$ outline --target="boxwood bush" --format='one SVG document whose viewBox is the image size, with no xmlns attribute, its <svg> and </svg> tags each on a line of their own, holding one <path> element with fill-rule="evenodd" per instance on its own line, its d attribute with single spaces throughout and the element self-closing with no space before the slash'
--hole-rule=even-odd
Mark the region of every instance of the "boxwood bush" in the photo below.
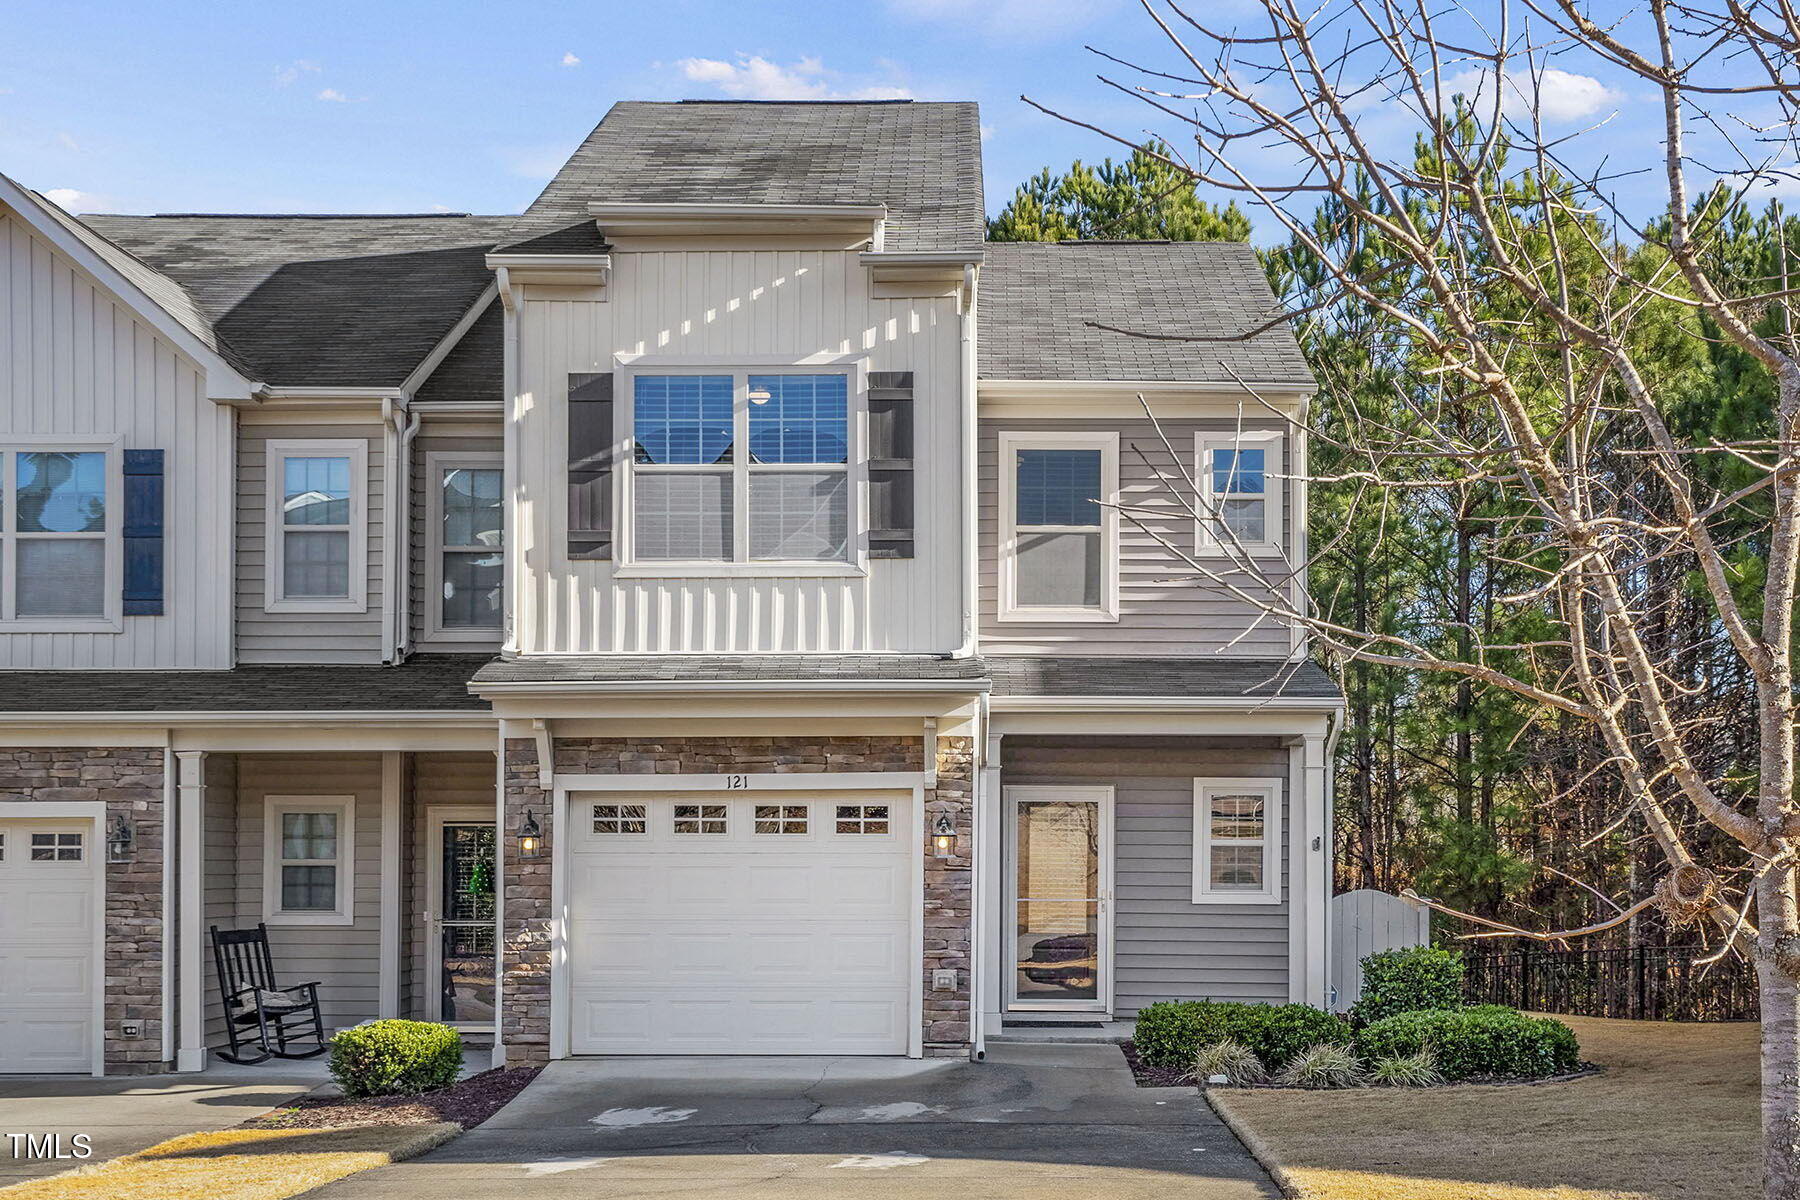
<svg viewBox="0 0 1800 1200">
<path fill-rule="evenodd" d="M 1355 1050 L 1366 1061 L 1418 1054 L 1428 1047 L 1434 1052 L 1438 1069 L 1447 1081 L 1478 1077 L 1542 1077 L 1575 1070 L 1578 1065 L 1578 1043 L 1572 1028 L 1551 1018 L 1536 1018 L 1502 1006 L 1479 1006 L 1461 1009 L 1402 1012 L 1371 1023 L 1355 1033 Z"/>
<path fill-rule="evenodd" d="M 375 1021 L 340 1031 L 331 1040 L 329 1071 L 348 1097 L 421 1093 L 447 1087 L 456 1080 L 462 1066 L 462 1040 L 459 1032 L 445 1024 L 392 1019 Z"/>
<path fill-rule="evenodd" d="M 1380 952 L 1361 960 L 1363 979 L 1361 994 L 1351 1011 L 1352 1020 L 1359 1024 L 1377 1021 L 1402 1012 L 1426 1010 L 1452 1010 L 1461 1008 L 1464 967 L 1461 955 L 1433 947 L 1419 946 Z"/>
<path fill-rule="evenodd" d="M 1249 1048 L 1270 1072 L 1278 1071 L 1300 1052 L 1320 1043 L 1347 1045 L 1353 1040 L 1349 1027 L 1334 1015 L 1303 1004 L 1276 1005 L 1206 1001 L 1152 1003 L 1138 1013 L 1133 1043 L 1142 1060 L 1154 1066 L 1189 1067 L 1201 1048 L 1230 1040 Z"/>
</svg>

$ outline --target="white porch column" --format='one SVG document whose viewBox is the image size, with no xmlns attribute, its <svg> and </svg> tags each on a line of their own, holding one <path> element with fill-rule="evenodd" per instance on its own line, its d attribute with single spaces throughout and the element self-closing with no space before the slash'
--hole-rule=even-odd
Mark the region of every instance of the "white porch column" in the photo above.
<svg viewBox="0 0 1800 1200">
<path fill-rule="evenodd" d="M 982 1038 L 1001 1029 L 1002 998 L 1004 994 L 1007 958 L 1002 955 L 1002 885 L 1004 866 L 1001 763 L 1002 736 L 989 730 L 975 799 L 975 851 L 981 862 L 974 902 L 976 927 L 975 950 L 980 985 L 974 1003 Z"/>
<path fill-rule="evenodd" d="M 405 755 L 399 751 L 383 751 L 382 758 L 380 805 L 380 849 L 379 920 L 378 1016 L 385 1019 L 400 1016 L 400 967 L 402 921 L 401 902 L 401 827 L 405 777 Z"/>
<path fill-rule="evenodd" d="M 204 992 L 206 934 L 204 916 L 204 839 L 205 753 L 200 751 L 176 751 L 178 786 L 177 834 L 179 841 L 178 868 L 179 962 L 178 966 L 179 1022 L 176 1070 L 186 1072 L 203 1070 L 208 1062 L 205 1041 Z"/>
<path fill-rule="evenodd" d="M 1306 819 L 1306 842 L 1298 847 L 1297 860 L 1303 863 L 1309 885 L 1305 893 L 1305 920 L 1308 931 L 1304 969 L 1304 1001 L 1317 1007 L 1325 1007 L 1328 984 L 1328 908 L 1332 885 L 1332 851 L 1326 809 L 1328 763 L 1325 756 L 1326 737 L 1321 733 L 1305 735 L 1302 746 L 1303 790 Z"/>
</svg>

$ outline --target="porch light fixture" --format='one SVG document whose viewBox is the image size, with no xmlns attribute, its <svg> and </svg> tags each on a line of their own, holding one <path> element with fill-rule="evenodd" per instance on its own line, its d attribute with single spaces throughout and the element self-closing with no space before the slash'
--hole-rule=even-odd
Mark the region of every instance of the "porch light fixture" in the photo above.
<svg viewBox="0 0 1800 1200">
<path fill-rule="evenodd" d="M 933 832 L 936 858 L 948 858 L 954 855 L 956 837 L 955 830 L 948 813 L 940 813 L 935 823 Z"/>
<path fill-rule="evenodd" d="M 109 825 L 106 840 L 108 863 L 124 863 L 130 860 L 135 840 L 135 829 L 123 814 L 116 814 Z"/>
<path fill-rule="evenodd" d="M 533 811 L 528 809 L 519 831 L 520 855 L 524 858 L 539 858 L 542 853 L 541 829 L 535 819 Z"/>
</svg>

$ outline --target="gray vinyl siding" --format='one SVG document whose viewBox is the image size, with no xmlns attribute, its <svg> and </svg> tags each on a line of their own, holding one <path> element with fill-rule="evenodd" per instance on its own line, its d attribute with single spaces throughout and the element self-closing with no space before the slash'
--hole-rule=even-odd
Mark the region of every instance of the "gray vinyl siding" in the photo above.
<svg viewBox="0 0 1800 1200">
<path fill-rule="evenodd" d="M 203 880 L 202 921 L 203 996 L 205 1013 L 204 1044 L 211 1047 L 226 1044 L 222 1007 L 212 953 L 210 931 L 214 925 L 225 931 L 239 927 L 237 909 L 237 856 L 238 834 L 236 814 L 237 765 L 235 755 L 208 754 L 204 761 L 205 791 L 202 808 Z"/>
<path fill-rule="evenodd" d="M 415 649 L 424 652 L 474 653 L 484 649 L 498 649 L 502 642 L 502 630 L 496 629 L 490 639 L 430 639 L 428 632 L 428 613 L 436 601 L 437 565 L 430 559 L 430 490 L 435 484 L 427 468 L 430 454 L 491 454 L 497 457 L 503 452 L 503 438 L 496 428 L 495 433 L 421 434 L 413 440 L 409 505 L 411 534 L 408 573 L 410 581 L 411 611 L 411 635 Z"/>
<path fill-rule="evenodd" d="M 305 425 L 239 425 L 238 460 L 236 585 L 237 657 L 243 663 L 375 663 L 381 662 L 382 558 L 384 552 L 382 514 L 385 470 L 381 427 L 363 424 L 335 426 Z M 368 444 L 365 507 L 367 519 L 367 601 L 364 611 L 355 613 L 266 613 L 266 581 L 267 441 L 291 439 L 366 440 Z"/>
<path fill-rule="evenodd" d="M 407 873 L 409 900 L 406 905 L 405 957 L 402 965 L 403 1011 L 431 1021 L 439 1018 L 431 1004 L 438 991 L 431 984 L 426 967 L 430 930 L 423 915 L 437 907 L 437 898 L 428 894 L 430 857 L 437 850 L 430 842 L 429 818 L 432 807 L 473 806 L 492 811 L 495 803 L 496 771 L 493 753 L 479 752 L 440 752 L 413 757 L 411 796 L 412 809 L 407 824 L 411 831 L 412 864 Z"/>
<path fill-rule="evenodd" d="M 979 432 L 980 609 L 982 649 L 987 653 L 1012 654 L 1199 656 L 1220 653 L 1260 658 L 1283 658 L 1290 652 L 1290 632 L 1221 587 L 1193 575 L 1192 569 L 1157 539 L 1191 552 L 1195 542 L 1194 522 L 1168 488 L 1194 476 L 1196 434 L 1282 428 L 1278 421 L 1161 420 L 1162 437 L 1148 420 L 1126 421 L 1005 418 L 981 421 Z M 1119 476 L 1121 504 L 1149 506 L 1160 511 L 1136 514 L 1146 528 L 1120 515 L 1120 619 L 1115 623 L 998 622 L 999 598 L 998 543 L 1002 506 L 998 450 L 1000 432 L 1115 431 L 1120 433 Z M 1294 505 L 1291 485 L 1283 502 L 1283 544 L 1292 559 Z M 1292 475 L 1293 437 L 1284 438 L 1283 475 Z M 1272 561 L 1267 569 L 1278 576 L 1280 563 Z"/>
<path fill-rule="evenodd" d="M 1161 738 L 1039 737 L 1008 735 L 1003 742 L 1002 784 L 1106 784 L 1115 787 L 1114 970 L 1115 1015 L 1126 1020 L 1144 1005 L 1166 998 L 1285 1002 L 1289 996 L 1288 869 L 1291 845 L 1282 846 L 1282 903 L 1275 905 L 1206 905 L 1193 903 L 1193 780 L 1203 777 L 1267 777 L 1282 781 L 1283 831 L 1291 829 L 1288 779 L 1289 751 L 1272 738 Z"/>
</svg>

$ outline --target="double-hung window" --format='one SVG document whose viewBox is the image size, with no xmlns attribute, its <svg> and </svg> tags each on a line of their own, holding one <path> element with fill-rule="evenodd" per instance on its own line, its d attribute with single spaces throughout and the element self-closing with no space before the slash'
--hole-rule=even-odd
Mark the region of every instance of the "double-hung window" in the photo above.
<svg viewBox="0 0 1800 1200">
<path fill-rule="evenodd" d="M 851 375 L 847 370 L 793 370 L 765 372 L 639 373 L 632 375 L 631 561 L 643 564 L 847 563 L 852 558 Z"/>
<path fill-rule="evenodd" d="M 0 620 L 41 623 L 48 628 L 84 627 L 113 615 L 119 527 L 110 449 L 57 447 L 33 449 L 0 449 Z"/>
<path fill-rule="evenodd" d="M 500 633 L 504 617 L 503 580 L 504 509 L 502 491 L 503 472 L 499 456 L 431 454 L 427 460 L 428 520 L 433 542 L 433 566 L 436 585 L 429 612 L 430 634 L 436 638 L 491 641 Z"/>
<path fill-rule="evenodd" d="M 269 923 L 335 925 L 353 923 L 355 802 L 353 797 L 273 797 L 267 797 L 265 814 L 264 917 Z"/>
<path fill-rule="evenodd" d="M 1280 901 L 1280 784 L 1277 779 L 1196 779 L 1194 783 L 1194 863 L 1193 898 L 1196 903 L 1272 904 Z"/>
<path fill-rule="evenodd" d="M 273 612 L 360 612 L 366 609 L 367 567 L 367 443 L 360 440 L 332 441 L 271 441 L 266 444 L 268 489 L 265 556 L 266 610 Z"/>
<path fill-rule="evenodd" d="M 1001 621 L 1114 621 L 1119 613 L 1119 530 L 1116 504 L 1119 444 L 1116 433 L 1002 433 L 998 452 L 1002 471 L 1001 588 Z"/>
<path fill-rule="evenodd" d="M 1268 555 L 1282 552 L 1282 491 L 1280 483 L 1282 435 L 1273 431 L 1199 437 L 1196 473 L 1201 492 L 1197 548 L 1203 553 Z"/>
</svg>

